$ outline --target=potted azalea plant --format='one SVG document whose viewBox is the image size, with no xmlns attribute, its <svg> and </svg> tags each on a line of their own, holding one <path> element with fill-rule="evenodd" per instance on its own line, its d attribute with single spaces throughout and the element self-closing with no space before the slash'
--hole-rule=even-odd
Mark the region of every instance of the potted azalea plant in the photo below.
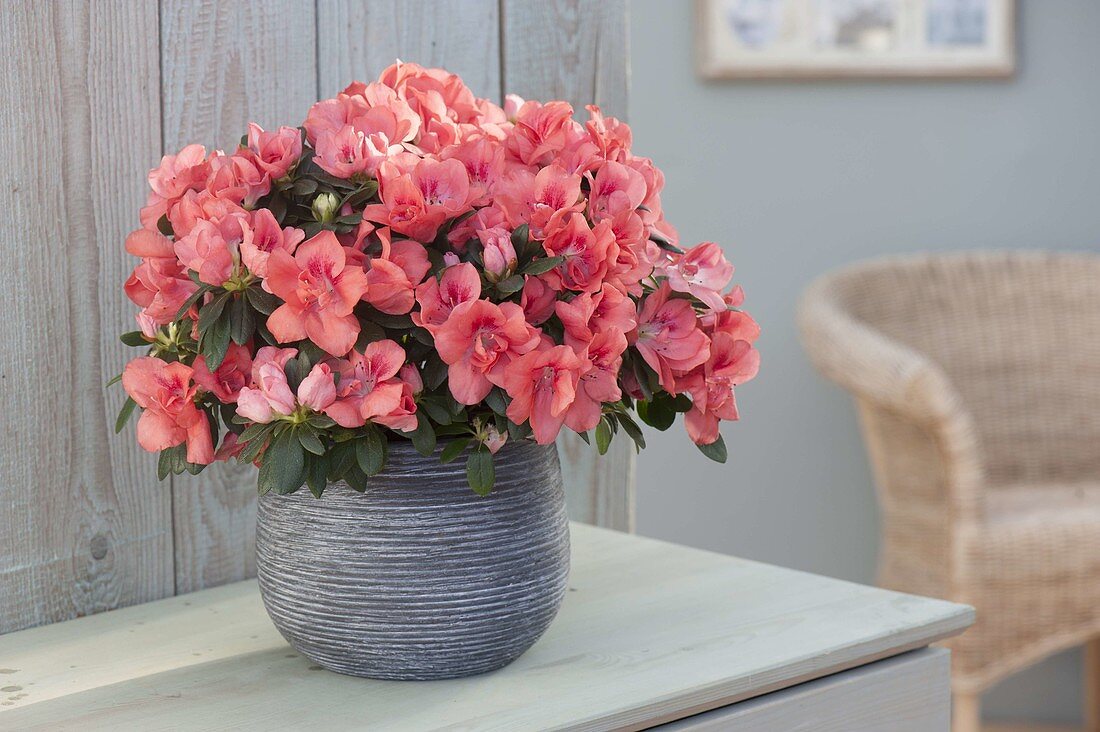
<svg viewBox="0 0 1100 732">
<path fill-rule="evenodd" d="M 633 154 L 629 127 L 592 106 L 581 123 L 569 104 L 507 98 L 504 107 L 474 96 L 454 73 L 398 62 L 369 84 L 356 83 L 310 109 L 301 127 L 250 128 L 232 153 L 189 145 L 149 172 L 151 193 L 125 248 L 140 259 L 124 290 L 139 309 L 138 328 L 121 339 L 142 351 L 119 376 L 127 395 L 116 428 L 138 410 L 137 437 L 142 448 L 159 454 L 158 476 L 198 472 L 213 462 L 230 458 L 258 465 L 258 570 L 263 599 L 278 628 L 295 647 L 328 669 L 383 678 L 437 678 L 489 671 L 513 660 L 536 640 L 558 611 L 568 570 L 568 530 L 555 440 L 562 428 L 574 431 L 603 453 L 614 438 L 645 446 L 641 422 L 664 431 L 682 413 L 688 434 L 708 458 L 726 460 L 719 422 L 738 418 L 733 388 L 756 375 L 758 326 L 741 308 L 742 291 L 729 287 L 734 269 L 714 242 L 683 249 L 661 209 L 662 174 L 651 160 Z"/>
</svg>

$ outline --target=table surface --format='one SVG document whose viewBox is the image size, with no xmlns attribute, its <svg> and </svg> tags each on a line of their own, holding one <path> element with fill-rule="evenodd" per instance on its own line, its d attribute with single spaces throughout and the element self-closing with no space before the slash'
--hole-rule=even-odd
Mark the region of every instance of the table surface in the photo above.
<svg viewBox="0 0 1100 732">
<path fill-rule="evenodd" d="M 326 672 L 291 650 L 268 620 L 254 580 L 0 636 L 0 729 L 228 729 L 246 725 L 261 729 L 352 728 L 483 730 L 641 728 L 743 700 L 905 651 L 961 632 L 974 620 L 971 607 L 901 594 L 574 523 L 572 575 L 561 613 L 544 637 L 518 661 L 498 672 L 465 679 L 430 682 L 393 682 L 359 679 Z"/>
</svg>

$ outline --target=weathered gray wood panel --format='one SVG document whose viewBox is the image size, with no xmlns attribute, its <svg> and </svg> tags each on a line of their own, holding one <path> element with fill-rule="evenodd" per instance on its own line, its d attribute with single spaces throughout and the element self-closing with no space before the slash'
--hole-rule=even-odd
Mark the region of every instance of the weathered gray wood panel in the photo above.
<svg viewBox="0 0 1100 732">
<path fill-rule="evenodd" d="M 321 97 L 331 97 L 353 80 L 370 81 L 397 59 L 429 66 L 440 66 L 460 75 L 477 95 L 495 100 L 500 97 L 501 77 L 499 4 L 496 0 L 318 0 L 318 65 Z"/>
<path fill-rule="evenodd" d="M 626 118 L 629 82 L 628 21 L 625 0 L 502 0 L 503 46 L 502 50 L 504 90 L 527 98 L 568 100 L 583 120 L 587 117 L 584 106 L 595 103 L 611 116 Z M 596 454 L 595 450 L 570 433 L 558 439 L 571 519 L 631 532 L 634 527 L 635 450 L 631 441 L 621 434 L 604 457 Z"/>
<path fill-rule="evenodd" d="M 220 0 L 162 0 L 160 12 L 162 42 L 164 147 L 171 152 L 191 142 L 201 142 L 209 147 L 234 148 L 250 120 L 268 127 L 300 124 L 316 96 L 315 6 L 312 0 L 254 0 L 250 2 L 224 2 Z M 182 593 L 255 575 L 255 472 L 251 466 L 213 465 L 197 477 L 183 476 L 173 479 L 176 589 Z"/>
<path fill-rule="evenodd" d="M 156 484 L 155 461 L 136 447 L 131 426 L 121 439 L 113 435 L 114 418 L 125 397 L 118 386 L 107 392 L 103 385 L 123 367 L 125 349 L 116 335 L 134 328 L 133 310 L 120 289 L 134 262 L 123 250 L 124 235 L 137 224 L 137 211 L 146 194 L 142 173 L 160 153 L 159 87 L 156 5 L 119 1 L 84 4 L 32 3 L 5 6 L 0 16 L 0 55 L 8 60 L 0 77 L 0 156 L 4 161 L 0 194 L 0 255 L 10 268 L 0 295 L 0 400 L 5 414 L 0 432 L 0 633 L 173 594 L 170 495 L 167 486 Z"/>
</svg>

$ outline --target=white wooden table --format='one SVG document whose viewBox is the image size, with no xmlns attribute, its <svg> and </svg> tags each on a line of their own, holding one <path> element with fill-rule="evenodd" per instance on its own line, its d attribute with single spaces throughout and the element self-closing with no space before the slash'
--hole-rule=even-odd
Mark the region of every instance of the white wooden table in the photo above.
<svg viewBox="0 0 1100 732">
<path fill-rule="evenodd" d="M 502 671 L 473 678 L 436 682 L 382 682 L 325 672 L 291 650 L 267 619 L 253 580 L 53 625 L 0 636 L 0 730 L 348 729 L 431 730 L 642 729 L 664 724 L 668 730 L 947 730 L 949 725 L 948 652 L 927 645 L 962 631 L 974 620 L 970 607 L 900 594 L 577 524 L 573 526 L 573 570 L 563 610 L 549 631 L 527 654 Z"/>
</svg>

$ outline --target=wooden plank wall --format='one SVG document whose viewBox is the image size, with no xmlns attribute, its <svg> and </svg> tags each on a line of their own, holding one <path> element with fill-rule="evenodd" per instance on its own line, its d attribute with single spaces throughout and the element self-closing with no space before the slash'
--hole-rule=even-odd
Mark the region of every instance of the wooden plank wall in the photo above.
<svg viewBox="0 0 1100 732">
<path fill-rule="evenodd" d="M 146 195 L 144 174 L 161 156 L 191 142 L 224 148 L 233 147 L 250 119 L 266 126 L 299 123 L 315 98 L 332 95 L 352 79 L 370 79 L 395 58 L 448 68 L 462 75 L 478 95 L 500 99 L 505 89 L 530 98 L 566 98 L 579 109 L 594 101 L 616 117 L 626 115 L 628 75 L 626 0 L 165 0 L 137 3 L 126 0 L 6 0 L 0 18 L 0 51 L 15 62 L 0 70 L 0 148 L 5 162 L 0 197 L 0 257 L 16 269 L 0 292 L 0 342 L 12 345 L 0 351 L 0 403 L 5 417 L 0 435 L 0 633 L 234 581 L 254 574 L 254 477 L 249 469 L 221 466 L 162 485 L 155 478 L 155 458 L 136 447 L 132 424 L 120 438 L 112 434 L 122 390 L 102 388 L 131 354 L 116 335 L 132 328 L 133 309 L 120 288 L 134 263 L 121 246 Z M 579 440 L 561 441 L 572 518 L 628 531 L 633 525 L 633 460 L 624 439 L 601 461 Z"/>
</svg>

